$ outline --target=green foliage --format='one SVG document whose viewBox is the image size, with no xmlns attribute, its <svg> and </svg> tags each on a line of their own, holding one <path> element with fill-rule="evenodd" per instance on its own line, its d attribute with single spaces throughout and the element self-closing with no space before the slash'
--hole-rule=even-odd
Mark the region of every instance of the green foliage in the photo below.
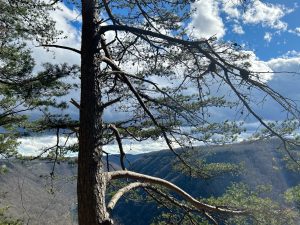
<svg viewBox="0 0 300 225">
<path fill-rule="evenodd" d="M 3 207 L 5 208 L 0 208 L 0 225 L 21 225 L 23 224 L 21 220 L 17 219 L 14 219 L 10 217 L 5 215 L 5 213 L 9 207 Z"/>
<path fill-rule="evenodd" d="M 191 215 L 193 214 L 185 212 L 180 212 L 175 210 L 169 213 L 166 212 L 161 214 L 159 217 L 155 218 L 151 225 L 168 225 L 172 224 L 189 225 L 195 224 L 200 225 L 207 225 L 211 224 L 204 218 L 196 215 Z"/>
<path fill-rule="evenodd" d="M 8 172 L 8 168 L 4 165 L 3 164 L 0 168 L 0 175 L 4 174 Z"/>
<path fill-rule="evenodd" d="M 260 225 L 294 225 L 298 224 L 299 218 L 298 212 L 290 208 L 284 208 L 280 206 L 280 204 L 267 197 L 263 197 L 266 191 L 271 188 L 260 186 L 255 190 L 251 190 L 249 187 L 242 183 L 234 184 L 228 188 L 224 195 L 220 197 L 212 197 L 205 200 L 207 202 L 211 204 L 222 206 L 226 205 L 227 206 L 234 209 L 242 209 L 247 212 L 245 215 L 241 216 L 228 217 L 225 221 L 225 224 L 240 225 L 251 225 L 255 224 Z"/>
<path fill-rule="evenodd" d="M 16 149 L 17 145 L 18 147 L 18 142 L 16 136 L 11 134 L 0 134 L 0 155 L 7 157 L 9 157 L 13 156 L 17 154 Z"/>
<path fill-rule="evenodd" d="M 39 0 L 24 0 L 20 1 L 10 0 L 4 0 L 0 2 L 0 8 L 2 9 L 0 15 L 0 19 L 1 29 L 5 32 L 1 32 L 1 42 L 6 44 L 20 39 L 35 40 L 46 43 L 55 40 L 57 36 L 62 32 L 55 31 L 55 22 L 49 18 L 49 10 L 53 10 L 55 8 L 45 1 Z"/>
<path fill-rule="evenodd" d="M 47 63 L 43 65 L 41 70 L 37 72 L 33 72 L 35 63 L 25 43 L 31 40 L 35 45 L 44 44 L 48 44 L 57 40 L 60 36 L 61 32 L 56 30 L 55 23 L 49 15 L 50 10 L 55 10 L 54 6 L 41 0 L 26 0 L 22 1 L 6 0 L 0 2 L 1 9 L 0 16 L 0 25 L 1 29 L 0 44 L 0 60 L 1 64 L 0 71 L 0 126 L 3 131 L 0 134 L 0 154 L 7 156 L 15 155 L 16 151 L 17 143 L 16 139 L 21 135 L 28 134 L 28 127 L 31 131 L 44 128 L 42 124 L 33 123 L 29 123 L 26 116 L 23 113 L 30 110 L 38 110 L 47 117 L 47 113 L 49 109 L 54 108 L 62 110 L 67 108 L 67 103 L 58 99 L 58 98 L 68 93 L 70 89 L 74 88 L 73 84 L 62 82 L 67 77 L 72 77 L 77 76 L 79 70 L 78 66 L 69 66 L 65 64 L 59 65 L 54 65 Z"/>
<path fill-rule="evenodd" d="M 299 210 L 300 208 L 300 185 L 297 185 L 297 186 L 290 188 L 284 193 L 284 197 L 286 202 L 292 205 L 296 205 Z"/>
<path fill-rule="evenodd" d="M 194 149 L 188 149 L 190 150 L 185 150 L 185 151 L 181 156 L 185 158 L 186 162 L 192 167 L 188 168 L 184 165 L 178 160 L 177 160 L 173 164 L 173 169 L 188 176 L 194 177 L 197 178 L 207 179 L 219 176 L 226 175 L 236 175 L 240 174 L 244 171 L 244 167 L 242 162 L 237 164 L 233 163 L 219 162 L 207 162 L 207 158 L 212 154 L 207 150 L 206 154 L 197 154 L 192 150 Z"/>
</svg>

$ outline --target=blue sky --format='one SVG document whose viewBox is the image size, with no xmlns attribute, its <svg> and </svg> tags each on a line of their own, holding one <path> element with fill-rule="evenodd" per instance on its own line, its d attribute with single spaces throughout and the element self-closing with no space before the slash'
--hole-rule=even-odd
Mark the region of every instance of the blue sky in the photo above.
<svg viewBox="0 0 300 225">
<path fill-rule="evenodd" d="M 289 51 L 300 51 L 300 45 L 298 44 L 300 36 L 300 23 L 299 19 L 300 13 L 300 9 L 296 1 L 287 0 L 283 1 L 278 0 L 276 1 L 263 1 L 264 3 L 258 5 L 256 13 L 251 14 L 259 17 L 256 19 L 252 17 L 252 21 L 248 18 L 243 18 L 243 12 L 238 19 L 238 23 L 231 18 L 227 20 L 225 19 L 227 31 L 224 37 L 225 40 L 233 40 L 240 44 L 244 44 L 247 49 L 255 51 L 256 55 L 263 60 L 270 60 L 268 59 L 279 57 L 285 54 Z M 237 23 L 245 33 L 239 33 L 232 29 L 237 26 Z M 260 9 L 263 4 L 267 6 L 271 10 L 269 11 Z M 245 15 L 251 9 L 246 9 Z M 223 18 L 229 15 L 224 13 Z M 269 22 L 267 18 L 273 18 Z M 282 23 L 282 26 L 275 23 Z M 275 24 L 272 24 L 273 21 Z"/>
<path fill-rule="evenodd" d="M 300 73 L 300 4 L 293 0 L 255 1 L 245 8 L 238 4 L 239 0 L 198 0 L 190 6 L 196 9 L 189 26 L 194 28 L 193 35 L 207 38 L 215 35 L 221 41 L 232 41 L 237 43 L 252 55 L 251 60 L 255 71 L 286 71 Z M 52 17 L 57 21 L 57 28 L 64 31 L 68 38 L 59 40 L 58 44 L 69 46 L 80 49 L 80 23 L 81 19 L 80 14 L 75 8 L 59 3 L 61 9 L 51 13 Z M 297 101 L 300 101 L 300 75 L 283 74 L 270 74 L 266 77 L 267 83 L 283 94 Z M 43 62 L 49 61 L 55 63 L 60 62 L 75 63 L 80 64 L 80 58 L 76 53 L 68 52 L 58 49 L 53 49 L 50 53 L 40 48 L 32 48 L 33 54 L 38 65 Z M 271 102 L 267 102 L 264 107 L 259 107 L 255 109 L 268 120 L 279 120 L 283 117 L 280 109 Z M 224 118 L 232 112 L 224 111 L 220 111 L 215 113 L 219 120 Z M 67 102 L 71 97 L 79 101 L 79 96 L 78 92 L 75 92 L 66 97 Z M 78 115 L 77 109 L 71 106 L 68 110 L 71 115 Z M 32 140 L 26 144 L 31 146 L 25 148 L 30 149 L 35 144 L 40 146 L 40 144 Z M 113 115 L 107 112 L 108 117 Z M 158 148 L 156 143 L 155 148 Z"/>
</svg>

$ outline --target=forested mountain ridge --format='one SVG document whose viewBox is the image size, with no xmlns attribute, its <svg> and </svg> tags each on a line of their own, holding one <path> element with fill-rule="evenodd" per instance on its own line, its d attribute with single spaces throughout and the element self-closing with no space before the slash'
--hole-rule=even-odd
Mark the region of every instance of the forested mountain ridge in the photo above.
<svg viewBox="0 0 300 225">
<path fill-rule="evenodd" d="M 181 174 L 177 171 L 173 170 L 175 157 L 171 152 L 166 150 L 133 156 L 129 155 L 131 162 L 131 170 L 163 178 L 173 182 L 177 185 L 196 197 L 200 197 L 221 196 L 232 182 L 242 182 L 247 184 L 253 189 L 260 185 L 270 185 L 273 187 L 271 192 L 265 195 L 283 204 L 283 194 L 287 189 L 300 183 L 300 177 L 298 173 L 287 169 L 281 154 L 277 149 L 280 143 L 275 139 L 268 141 L 263 141 L 247 142 L 222 146 L 200 147 L 193 149 L 192 154 L 194 158 L 205 158 L 207 163 L 225 162 L 242 164 L 241 171 L 233 174 L 222 174 L 216 177 L 208 179 L 203 179 L 191 178 Z M 50 174 L 54 165 L 46 160 L 25 161 L 9 160 L 0 160 L 1 168 L 6 167 L 8 171 L 0 176 L 0 192 L 2 196 L 0 202 L 1 206 L 8 205 L 10 215 L 19 218 L 23 218 L 25 223 L 32 224 L 76 224 L 76 186 L 75 179 L 77 166 L 73 159 L 61 162 L 55 166 L 55 176 L 52 182 Z M 159 214 L 163 208 L 158 209 L 156 204 L 141 202 L 142 203 L 126 200 L 119 203 L 113 213 L 121 224 L 150 224 L 153 218 Z M 114 156 L 110 156 L 112 167 L 117 168 L 118 158 Z"/>
</svg>

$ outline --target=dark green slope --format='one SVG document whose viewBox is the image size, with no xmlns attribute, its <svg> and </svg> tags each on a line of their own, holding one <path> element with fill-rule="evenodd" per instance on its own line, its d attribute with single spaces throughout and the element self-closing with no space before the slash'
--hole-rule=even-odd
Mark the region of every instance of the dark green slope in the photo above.
<svg viewBox="0 0 300 225">
<path fill-rule="evenodd" d="M 188 177 L 172 170 L 174 161 L 174 155 L 168 151 L 164 151 L 145 154 L 132 165 L 132 170 L 155 176 L 161 177 L 173 182 L 196 197 L 200 197 L 221 196 L 229 185 L 235 182 L 243 182 L 254 188 L 259 185 L 273 185 L 272 191 L 268 196 L 282 203 L 282 195 L 287 189 L 300 183 L 300 174 L 286 169 L 285 163 L 282 159 L 282 155 L 278 149 L 281 143 L 275 140 L 263 141 L 248 142 L 224 146 L 204 147 L 200 147 L 193 150 L 192 158 L 205 158 L 208 163 L 216 162 L 243 163 L 243 168 L 240 175 L 226 174 L 209 179 L 197 179 Z M 116 209 L 115 213 L 118 217 L 121 223 L 125 224 L 138 225 L 150 224 L 154 215 L 159 215 L 156 204 L 149 204 L 145 206 L 143 203 L 129 202 L 130 203 L 122 202 Z"/>
</svg>

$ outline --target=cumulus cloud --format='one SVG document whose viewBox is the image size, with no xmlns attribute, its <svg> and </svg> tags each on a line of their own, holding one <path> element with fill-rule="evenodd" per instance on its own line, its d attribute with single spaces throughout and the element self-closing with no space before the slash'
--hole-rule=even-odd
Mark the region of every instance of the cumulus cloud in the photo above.
<svg viewBox="0 0 300 225">
<path fill-rule="evenodd" d="M 189 25 L 189 30 L 191 30 L 191 36 L 193 36 L 199 38 L 209 38 L 213 36 L 215 36 L 219 38 L 223 37 L 225 33 L 225 28 L 222 19 L 219 14 L 219 6 L 217 1 L 213 0 L 200 0 L 193 3 L 191 5 L 192 10 L 195 10 L 194 14 L 193 14 L 191 23 Z"/>
<path fill-rule="evenodd" d="M 273 70 L 278 72 L 285 71 L 300 73 L 300 56 L 298 55 L 299 53 L 295 51 L 296 52 L 289 53 L 289 55 L 292 54 L 296 54 L 296 57 L 284 57 L 276 58 L 272 59 L 267 62 L 268 66 L 270 66 Z"/>
<path fill-rule="evenodd" d="M 80 31 L 76 28 L 75 24 L 79 25 L 81 22 L 81 17 L 78 11 L 74 9 L 72 10 L 62 3 L 58 3 L 60 8 L 54 11 L 50 12 L 50 15 L 56 23 L 56 29 L 64 32 L 63 33 L 60 38 L 56 44 L 70 47 L 80 49 L 80 43 L 81 35 Z M 60 63 L 79 64 L 80 58 L 78 54 L 73 52 L 55 48 L 50 48 L 49 51 L 45 50 L 44 48 L 31 46 L 32 54 L 35 60 L 37 67 L 34 69 L 38 70 L 41 68 L 40 65 L 45 62 L 56 63 Z"/>
<path fill-rule="evenodd" d="M 277 30 L 287 30 L 288 24 L 282 20 L 284 16 L 294 11 L 294 9 L 288 8 L 283 5 L 277 4 L 268 3 L 259 0 L 253 1 L 251 5 L 249 5 L 245 8 L 241 6 L 241 1 L 237 0 L 228 1 L 226 0 L 221 0 L 222 4 L 221 5 L 221 9 L 227 16 L 226 18 L 236 23 L 238 21 L 239 23 L 248 24 L 260 25 Z M 296 30 L 289 30 L 296 33 Z M 298 8 L 295 5 L 294 8 Z"/>
<path fill-rule="evenodd" d="M 21 143 L 18 147 L 18 152 L 26 156 L 35 156 L 39 155 L 42 151 L 42 149 L 43 149 L 54 146 L 57 142 L 56 137 L 55 135 L 50 135 L 48 136 L 27 137 L 17 139 Z M 74 138 L 70 138 L 69 137 L 68 142 L 70 145 L 76 143 L 76 139 Z M 60 139 L 61 143 L 65 143 L 66 142 L 66 138 L 65 137 L 61 137 Z"/>
<path fill-rule="evenodd" d="M 80 49 L 81 41 L 81 35 L 80 31 L 78 27 L 81 23 L 81 18 L 80 13 L 75 9 L 70 9 L 64 4 L 60 2 L 58 4 L 58 9 L 50 12 L 50 15 L 55 22 L 56 29 L 63 32 L 59 40 L 54 44 L 71 47 L 76 49 Z M 30 44 L 28 45 L 31 49 L 33 58 L 34 58 L 36 65 L 34 69 L 34 72 L 40 71 L 42 68 L 42 64 L 47 62 L 57 64 L 67 63 L 71 65 L 74 64 L 80 64 L 80 57 L 77 53 L 62 49 L 54 48 L 45 49 L 41 47 L 37 47 Z M 68 102 L 72 98 L 78 100 L 79 98 L 79 92 L 73 89 L 68 95 L 61 98 L 60 100 L 64 100 Z M 67 112 L 74 118 L 78 116 L 78 109 L 71 105 Z M 79 79 L 75 80 L 71 78 L 66 78 L 66 81 L 72 83 L 79 83 Z M 33 112 L 31 115 L 32 117 L 36 117 L 40 116 L 39 112 Z"/>
<path fill-rule="evenodd" d="M 300 76 L 296 74 L 293 74 L 293 72 L 298 73 L 300 72 L 300 56 L 292 57 L 289 58 L 285 57 L 275 58 L 268 61 L 267 64 L 272 70 L 276 72 L 280 72 L 273 75 L 271 80 L 269 80 L 268 85 L 281 94 L 285 97 L 287 97 L 298 102 L 300 98 L 299 84 L 300 82 Z M 268 110 L 269 107 L 274 108 L 273 104 L 265 107 L 264 108 L 265 111 L 269 111 L 269 116 L 274 117 L 277 119 L 276 116 L 284 114 L 279 109 L 278 111 L 274 110 Z"/>
<path fill-rule="evenodd" d="M 295 50 L 291 50 L 289 51 L 288 51 L 284 54 L 283 54 L 281 58 L 291 58 L 300 57 L 300 52 Z"/>
<path fill-rule="evenodd" d="M 222 10 L 231 18 L 239 18 L 241 14 L 241 13 L 238 7 L 240 4 L 241 3 L 240 0 L 232 0 L 230 1 L 226 0 L 222 0 Z"/>
<path fill-rule="evenodd" d="M 285 6 L 272 4 L 268 3 L 264 3 L 260 1 L 254 1 L 250 8 L 249 6 L 246 11 L 242 16 L 243 22 L 247 24 L 261 24 L 266 27 L 269 27 L 275 29 L 282 30 L 286 30 L 288 25 L 288 24 L 282 21 L 281 19 L 287 14 L 292 12 L 294 10 L 290 9 L 287 9 Z"/>
<path fill-rule="evenodd" d="M 19 139 L 20 144 L 18 148 L 18 152 L 25 156 L 36 156 L 40 154 L 43 149 L 54 146 L 57 140 L 55 135 L 48 135 L 46 136 L 28 137 Z M 147 140 L 141 143 L 128 140 L 123 140 L 123 146 L 125 153 L 132 154 L 137 154 L 150 152 L 162 150 L 168 148 L 168 147 L 163 138 L 159 138 L 159 139 L 154 141 L 152 140 Z M 113 154 L 119 154 L 119 149 L 117 144 L 106 145 L 103 149 L 107 152 Z M 68 145 L 74 144 L 77 142 L 77 138 L 68 138 Z M 61 143 L 65 143 L 66 138 L 62 137 L 60 139 Z M 69 153 L 68 156 L 77 156 L 77 153 Z M 177 144 L 173 147 L 179 147 Z"/>
</svg>

